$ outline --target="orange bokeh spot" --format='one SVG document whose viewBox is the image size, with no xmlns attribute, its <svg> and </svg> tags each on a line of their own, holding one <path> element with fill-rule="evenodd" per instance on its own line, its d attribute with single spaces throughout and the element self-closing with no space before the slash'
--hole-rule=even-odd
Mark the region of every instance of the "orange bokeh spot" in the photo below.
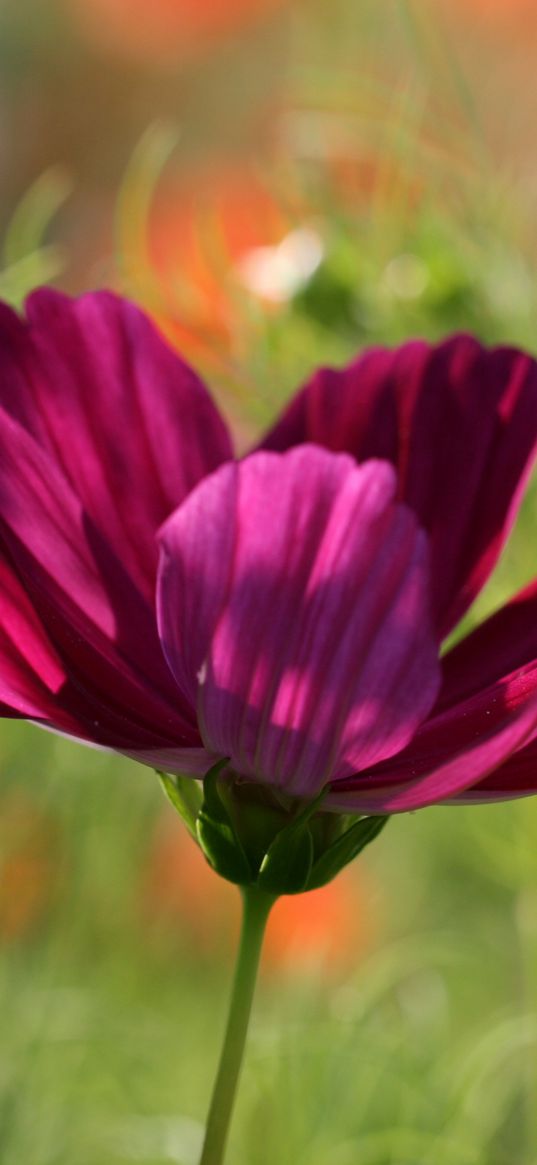
<svg viewBox="0 0 537 1165">
<path fill-rule="evenodd" d="M 189 55 L 194 50 L 228 35 L 241 32 L 284 5 L 285 0 L 68 0 L 82 33 L 99 47 L 135 62 L 163 61 Z"/>
<path fill-rule="evenodd" d="M 19 792 L 3 799 L 0 817 L 0 941 L 7 942 L 17 940 L 32 932 L 46 914 L 52 903 L 57 887 L 59 874 L 57 830 L 49 817 Z"/>
<path fill-rule="evenodd" d="M 453 7 L 459 20 L 466 18 L 471 21 L 477 21 L 483 29 L 492 33 L 512 36 L 516 39 L 523 38 L 533 44 L 537 33 L 537 8 L 534 0 L 455 0 Z M 451 4 L 446 4 L 446 10 L 451 16 L 452 8 Z"/>
<path fill-rule="evenodd" d="M 142 904 L 147 926 L 172 931 L 186 937 L 195 949 L 203 953 L 209 953 L 228 939 L 230 929 L 237 914 L 236 890 L 213 873 L 195 843 L 183 830 L 179 822 L 165 814 L 158 823 L 149 850 L 147 864 L 143 877 Z"/>
<path fill-rule="evenodd" d="M 479 13 L 485 19 L 510 21 L 514 18 L 531 14 L 535 14 L 535 5 L 534 0 L 465 0 L 465 9 Z"/>
<path fill-rule="evenodd" d="M 156 291 L 148 307 L 169 339 L 189 358 L 212 361 L 229 355 L 244 318 L 244 290 L 236 273 L 242 258 L 254 248 L 278 245 L 291 227 L 291 213 L 286 213 L 260 179 L 246 165 L 231 169 L 208 168 L 180 187 L 167 186 L 157 197 L 147 223 L 147 281 Z M 139 282 L 139 292 L 144 299 L 144 274 L 138 270 L 131 273 Z"/>
<path fill-rule="evenodd" d="M 245 347 L 265 321 L 284 311 L 300 287 L 304 286 L 324 257 L 325 227 L 336 207 L 345 214 L 367 214 L 373 201 L 387 210 L 395 201 L 398 214 L 415 211 L 423 192 L 423 183 L 396 158 L 385 158 L 368 150 L 354 157 L 334 149 L 318 166 L 318 180 L 306 195 L 299 172 L 279 171 L 275 160 L 276 182 L 265 181 L 248 161 L 206 164 L 181 182 L 168 180 L 156 190 L 145 220 L 129 236 L 130 200 L 136 205 L 135 191 L 124 190 L 122 227 L 123 286 L 146 307 L 170 342 L 205 372 L 242 362 Z"/>
<path fill-rule="evenodd" d="M 283 897 L 277 902 L 269 919 L 265 943 L 263 964 L 266 969 L 302 972 L 309 967 L 333 973 L 348 969 L 371 947 L 375 938 L 376 928 L 371 909 L 373 890 L 370 873 L 356 866 L 343 871 L 330 885 L 309 893 Z M 150 926 L 181 933 L 195 952 L 209 957 L 219 947 L 230 947 L 236 940 L 239 928 L 240 902 L 236 888 L 225 882 L 211 870 L 198 847 L 181 829 L 180 824 L 166 815 L 158 824 L 149 854 L 143 894 L 144 913 Z"/>
<path fill-rule="evenodd" d="M 265 948 L 265 959 L 270 966 L 281 967 L 291 970 L 320 965 L 331 971 L 349 969 L 371 945 L 374 935 L 374 926 L 370 908 L 370 884 L 362 869 L 348 869 L 341 872 L 334 881 L 319 889 L 305 894 L 282 897 L 275 906 L 268 924 Z"/>
</svg>

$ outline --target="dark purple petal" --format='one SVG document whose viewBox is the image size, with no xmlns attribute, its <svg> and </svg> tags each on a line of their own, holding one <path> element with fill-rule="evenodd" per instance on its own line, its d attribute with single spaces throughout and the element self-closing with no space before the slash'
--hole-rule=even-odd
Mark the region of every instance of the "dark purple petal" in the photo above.
<svg viewBox="0 0 537 1165">
<path fill-rule="evenodd" d="M 360 461 L 373 457 L 387 458 L 397 467 L 400 497 L 414 509 L 431 540 L 433 599 L 439 634 L 443 636 L 457 623 L 489 576 L 509 532 L 534 455 L 537 433 L 537 364 L 528 356 L 506 347 L 488 351 L 470 337 L 458 336 L 436 346 L 414 341 L 395 351 L 372 349 L 341 372 L 322 368 L 292 403 L 262 444 L 264 448 L 282 450 L 304 442 L 313 442 L 335 451 L 349 451 Z"/>
<path fill-rule="evenodd" d="M 204 745 L 215 755 L 228 756 L 237 772 L 301 796 L 314 794 L 332 776 L 340 777 L 395 753 L 406 744 L 429 711 L 438 689 L 439 672 L 429 613 L 427 543 L 408 507 L 394 503 L 395 475 L 388 463 L 371 462 L 359 468 L 347 456 L 336 456 L 314 447 L 304 447 L 282 456 L 259 452 L 240 464 L 224 466 L 201 484 L 164 526 L 158 594 L 159 627 L 166 656 L 184 696 L 195 705 Z"/>
<path fill-rule="evenodd" d="M 494 684 L 520 681 L 537 692 L 537 581 L 534 581 L 448 653 L 445 657 L 443 683 L 437 707 L 439 711 L 451 708 L 473 697 L 482 690 Z M 537 792 L 537 724 L 528 742 L 493 773 L 455 799 L 470 802 L 501 800 Z"/>
<path fill-rule="evenodd" d="M 165 343 L 149 320 L 133 305 L 108 292 L 93 293 L 74 300 L 48 289 L 32 294 L 27 305 L 27 324 L 5 306 L 0 307 L 0 405 L 29 431 L 57 463 L 100 533 L 111 543 L 126 572 L 152 602 L 157 558 L 155 531 L 202 477 L 232 455 L 229 435 L 201 382 L 185 363 Z"/>
<path fill-rule="evenodd" d="M 535 580 L 448 652 L 443 658 L 443 681 L 438 703 L 439 709 L 447 709 L 521 670 L 534 670 L 537 664 L 537 580 Z"/>
</svg>

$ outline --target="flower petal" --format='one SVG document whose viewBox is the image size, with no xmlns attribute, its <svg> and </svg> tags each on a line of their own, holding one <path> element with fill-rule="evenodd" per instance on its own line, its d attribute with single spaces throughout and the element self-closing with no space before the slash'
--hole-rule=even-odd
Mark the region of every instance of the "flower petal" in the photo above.
<svg viewBox="0 0 537 1165">
<path fill-rule="evenodd" d="M 67 729 L 66 719 L 62 719 L 62 710 L 58 703 L 59 695 L 66 681 L 66 673 L 36 614 L 22 586 L 6 562 L 0 559 L 0 700 L 2 704 L 2 714 L 35 719 L 48 718 L 56 712 L 63 728 Z"/>
<path fill-rule="evenodd" d="M 534 454 L 537 436 L 537 364 L 528 356 L 509 348 L 485 349 L 471 337 L 457 336 L 436 346 L 414 341 L 395 351 L 372 349 L 343 370 L 321 369 L 292 403 L 262 444 L 264 448 L 282 450 L 303 442 L 314 442 L 335 451 L 349 451 L 360 461 L 374 456 L 390 460 L 397 467 L 400 497 L 412 507 L 430 536 L 433 598 L 436 624 L 442 637 L 457 623 L 488 578 L 509 532 Z"/>
<path fill-rule="evenodd" d="M 458 644 L 445 656 L 443 684 L 437 707 L 439 711 L 450 708 L 474 696 L 491 685 L 523 678 L 525 685 L 534 689 L 537 695 L 537 580 L 535 580 Z M 537 793 L 537 723 L 528 742 L 490 775 L 454 799 L 474 803 L 500 800 Z"/>
<path fill-rule="evenodd" d="M 514 673 L 522 670 L 535 669 L 537 664 L 537 580 L 535 580 L 451 649 L 443 658 L 443 681 L 438 703 L 439 710 L 448 709 L 497 682 L 504 681 Z"/>
<path fill-rule="evenodd" d="M 439 685 L 439 670 L 428 612 L 427 542 L 408 508 L 394 503 L 395 475 L 388 463 L 373 462 L 357 468 L 350 457 L 335 456 L 315 447 L 302 447 L 283 456 L 258 452 L 239 464 L 224 466 L 199 486 L 164 526 L 158 589 L 158 619 L 164 650 L 181 690 L 196 707 L 203 742 L 212 753 L 228 757 L 238 773 L 298 795 L 312 795 L 334 775 L 341 776 L 395 753 L 408 741 L 432 705 Z"/>
<path fill-rule="evenodd" d="M 108 292 L 91 293 L 74 300 L 46 288 L 33 294 L 27 302 L 27 324 L 5 306 L 0 306 L 0 404 L 31 432 L 62 470 L 91 519 L 115 549 L 127 572 L 152 602 L 157 559 L 155 530 L 205 474 L 232 455 L 229 435 L 200 380 L 167 345 L 147 318 L 133 305 Z"/>
<path fill-rule="evenodd" d="M 166 747 L 140 747 L 121 750 L 132 759 L 138 762 L 167 773 L 171 773 L 202 779 L 214 765 L 218 758 L 207 750 L 201 747 L 175 748 Z"/>
<path fill-rule="evenodd" d="M 8 581 L 14 571 L 14 598 L 19 601 L 22 588 L 29 600 L 20 606 L 27 625 L 27 637 L 11 635 L 13 603 L 4 612 L 3 637 L 11 640 L 13 663 L 21 675 L 27 669 L 58 693 L 63 676 L 69 683 L 69 691 L 56 700 L 57 709 L 37 706 L 30 712 L 60 728 L 61 704 L 68 701 L 79 726 L 90 723 L 89 737 L 99 743 L 144 747 L 199 743 L 191 711 L 174 685 L 161 652 L 153 611 L 91 521 L 59 469 L 25 429 L 0 409 L 0 527 L 4 548 L 2 559 Z"/>
<path fill-rule="evenodd" d="M 455 734 L 450 759 L 431 768 L 420 776 L 410 772 L 404 777 L 397 771 L 363 777 L 357 775 L 353 782 L 344 782 L 333 786 L 327 805 L 346 812 L 393 813 L 414 810 L 431 804 L 448 802 L 475 786 L 501 766 L 505 760 L 522 747 L 535 730 L 537 723 L 537 697 L 533 691 L 530 698 L 520 700 L 516 708 L 509 707 L 509 699 L 497 713 L 491 708 L 477 710 L 475 717 L 469 715 L 465 742 L 462 747 Z M 483 724 L 483 717 L 488 711 L 491 716 L 489 725 Z M 449 731 L 449 724 L 443 724 L 444 731 Z"/>
<path fill-rule="evenodd" d="M 537 794 L 537 742 L 534 728 L 531 742 L 515 752 L 502 765 L 485 778 L 456 796 L 451 798 L 449 803 L 480 804 L 514 799 Z"/>
<path fill-rule="evenodd" d="M 132 751 L 135 745 L 148 754 L 161 742 L 153 726 L 150 730 L 141 723 L 134 710 L 131 716 L 115 709 L 92 688 L 90 676 L 75 674 L 72 667 L 68 670 L 50 640 L 20 581 L 4 560 L 0 560 L 0 714 L 4 717 L 29 719 L 53 730 L 89 743 L 98 743 L 104 747 Z M 174 760 L 181 750 L 174 749 Z"/>
<path fill-rule="evenodd" d="M 329 803 L 341 810 L 371 812 L 400 812 L 454 799 L 488 779 L 494 788 L 492 774 L 532 741 L 537 731 L 537 665 L 531 669 L 517 672 L 443 711 L 438 711 L 439 704 L 410 743 L 398 756 L 377 766 L 367 774 L 361 773 L 332 787 Z"/>
</svg>

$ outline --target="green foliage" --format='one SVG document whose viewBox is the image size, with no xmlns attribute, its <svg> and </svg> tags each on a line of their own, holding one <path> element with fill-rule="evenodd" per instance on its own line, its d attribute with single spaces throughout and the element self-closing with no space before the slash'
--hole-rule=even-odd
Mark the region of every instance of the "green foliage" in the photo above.
<svg viewBox="0 0 537 1165">
<path fill-rule="evenodd" d="M 324 789 L 312 800 L 284 806 L 268 790 L 223 776 L 228 760 L 224 758 L 210 769 L 203 781 L 204 796 L 200 805 L 198 790 L 188 791 L 188 779 L 158 774 L 168 796 L 194 838 L 198 840 L 207 861 L 222 878 L 241 886 L 255 885 L 274 896 L 298 894 L 319 888 L 329 882 L 379 834 L 386 823 L 387 817 L 366 817 L 359 820 L 323 811 Z"/>
<path fill-rule="evenodd" d="M 307 822 L 297 822 L 284 827 L 276 836 L 269 847 L 261 865 L 257 881 L 260 888 L 274 894 L 292 894 L 302 892 L 309 888 L 309 879 L 312 868 L 314 853 L 313 838 Z"/>
<path fill-rule="evenodd" d="M 157 771 L 160 782 L 164 792 L 170 802 L 183 821 L 192 837 L 197 841 L 197 822 L 202 803 L 202 796 L 199 786 L 196 781 L 184 776 Z"/>
<path fill-rule="evenodd" d="M 374 816 L 361 819 L 355 822 L 338 837 L 320 856 L 315 863 L 308 879 L 308 889 L 316 889 L 330 882 L 341 870 L 358 856 L 381 832 L 389 819 L 387 816 Z"/>
<path fill-rule="evenodd" d="M 225 879 L 239 885 L 247 885 L 253 880 L 253 874 L 231 813 L 228 809 L 218 782 L 219 773 L 229 762 L 225 759 L 213 766 L 204 778 L 204 799 L 199 812 L 196 825 L 198 839 L 204 854 L 211 866 Z"/>
</svg>

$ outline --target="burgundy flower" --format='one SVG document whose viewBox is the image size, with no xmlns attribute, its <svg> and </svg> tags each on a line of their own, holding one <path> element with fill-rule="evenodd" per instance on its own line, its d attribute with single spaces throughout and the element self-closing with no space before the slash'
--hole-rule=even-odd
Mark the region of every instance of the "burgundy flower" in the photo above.
<svg viewBox="0 0 537 1165">
<path fill-rule="evenodd" d="M 414 341 L 395 351 L 371 350 L 343 371 L 321 370 L 299 394 L 256 452 L 235 463 L 226 427 L 196 375 L 170 350 L 137 308 L 105 292 L 72 301 L 50 290 L 32 295 L 24 322 L 5 306 L 0 310 L 0 579 L 0 713 L 30 720 L 170 771 L 201 776 L 222 757 L 240 777 L 308 800 L 327 787 L 326 803 L 344 811 L 390 813 L 441 801 L 500 799 L 537 791 L 537 582 L 438 661 L 439 643 L 465 612 L 488 577 L 506 540 L 533 459 L 537 438 L 537 364 L 527 356 L 506 347 L 488 351 L 470 337 L 458 336 L 436 346 Z"/>
</svg>

